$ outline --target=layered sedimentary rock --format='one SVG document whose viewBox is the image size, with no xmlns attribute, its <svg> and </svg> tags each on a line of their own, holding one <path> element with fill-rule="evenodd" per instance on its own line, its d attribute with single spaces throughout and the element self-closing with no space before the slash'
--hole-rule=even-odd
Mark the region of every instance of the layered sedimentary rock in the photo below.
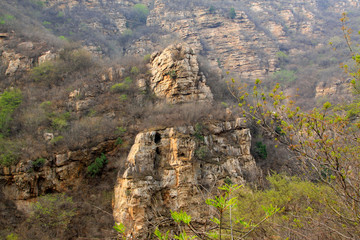
<svg viewBox="0 0 360 240">
<path fill-rule="evenodd" d="M 213 98 L 210 88 L 206 84 L 205 76 L 199 70 L 199 65 L 196 56 L 191 48 L 183 45 L 171 45 L 162 51 L 153 53 L 151 57 L 151 67 L 152 77 L 150 80 L 150 87 L 157 97 L 165 99 L 169 102 L 176 103 L 199 101 L 211 101 Z"/>
<path fill-rule="evenodd" d="M 39 165 L 34 165 L 34 160 L 24 161 L 19 162 L 18 164 L 10 167 L 0 167 L 0 193 L 4 193 L 4 198 L 15 202 L 19 210 L 27 211 L 29 204 L 37 197 L 46 194 L 59 192 L 63 192 L 78 188 L 86 175 L 86 166 L 93 160 L 103 152 L 107 152 L 114 148 L 114 144 L 112 140 L 107 142 L 104 142 L 90 149 L 83 148 L 83 149 L 75 151 L 69 151 L 52 155 L 45 159 L 43 163 Z"/>
<path fill-rule="evenodd" d="M 169 217 L 170 210 L 177 211 L 183 210 L 192 215 L 194 222 L 203 223 L 209 213 L 204 205 L 205 199 L 221 185 L 226 178 L 230 178 L 232 182 L 240 184 L 249 181 L 259 180 L 260 171 L 250 153 L 251 135 L 242 118 L 235 121 L 210 123 L 201 125 L 160 129 L 144 132 L 138 134 L 127 158 L 126 169 L 123 173 L 119 175 L 115 189 L 114 214 L 115 221 L 125 223 L 129 235 L 137 239 L 141 239 L 145 237 L 148 231 L 151 231 L 150 223 L 154 225 Z"/>
</svg>

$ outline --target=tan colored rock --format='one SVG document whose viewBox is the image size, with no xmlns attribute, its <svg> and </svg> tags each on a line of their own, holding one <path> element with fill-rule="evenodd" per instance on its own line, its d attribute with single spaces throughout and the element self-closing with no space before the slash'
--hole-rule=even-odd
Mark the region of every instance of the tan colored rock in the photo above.
<svg viewBox="0 0 360 240">
<path fill-rule="evenodd" d="M 38 58 L 38 64 L 43 64 L 44 62 L 51 61 L 55 59 L 56 59 L 57 55 L 56 54 L 51 52 L 52 51 L 48 51 L 46 52 Z"/>
<path fill-rule="evenodd" d="M 172 45 L 160 52 L 152 53 L 150 65 L 151 64 L 152 77 L 150 81 L 150 87 L 157 97 L 165 99 L 169 102 L 174 103 L 180 103 L 198 101 L 211 101 L 213 98 L 210 88 L 206 84 L 205 76 L 199 72 L 199 66 L 196 55 L 190 47 L 179 45 Z"/>
<path fill-rule="evenodd" d="M 115 188 L 114 217 L 117 222 L 122 222 L 127 226 L 128 234 L 141 240 L 149 229 L 149 221 L 155 224 L 163 217 L 168 217 L 170 210 L 176 211 L 183 210 L 192 215 L 194 222 L 201 223 L 208 215 L 207 207 L 203 204 L 208 193 L 214 191 L 216 187 L 221 185 L 226 177 L 230 177 L 234 183 L 242 183 L 259 178 L 260 172 L 250 152 L 251 139 L 250 130 L 246 128 L 243 118 L 235 121 L 212 123 L 204 126 L 203 141 L 195 137 L 194 127 L 179 127 L 143 132 L 138 134 L 127 158 L 127 168 L 123 174 L 118 177 L 117 184 Z"/>
<path fill-rule="evenodd" d="M 316 86 L 315 95 L 316 98 L 323 97 L 330 97 L 328 96 L 336 97 L 336 95 L 340 97 L 350 97 L 351 95 L 351 85 L 349 84 L 350 80 L 351 79 L 340 79 L 342 80 L 336 79 L 331 79 L 327 82 L 321 82 Z"/>
</svg>

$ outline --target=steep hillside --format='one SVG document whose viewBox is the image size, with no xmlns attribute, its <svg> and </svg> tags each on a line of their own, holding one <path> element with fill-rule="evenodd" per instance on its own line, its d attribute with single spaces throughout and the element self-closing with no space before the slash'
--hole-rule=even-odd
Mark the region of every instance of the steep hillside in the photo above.
<svg viewBox="0 0 360 240">
<path fill-rule="evenodd" d="M 281 83 L 281 88 L 304 106 L 311 108 L 328 100 L 348 100 L 350 95 L 348 84 L 350 79 L 338 65 L 349 58 L 347 46 L 342 37 L 340 19 L 342 11 L 348 11 L 351 26 L 360 24 L 359 2 L 355 0 L 262 0 L 250 1 L 108 0 L 50 0 L 44 1 L 22 0 L 2 0 L 0 6 L 0 239 L 16 232 L 21 239 L 114 239 L 117 235 L 113 228 L 114 221 L 124 221 L 130 233 L 144 238 L 162 218 L 169 218 L 169 210 L 185 209 L 193 214 L 197 223 L 202 225 L 201 212 L 196 211 L 205 191 L 209 194 L 229 177 L 234 183 L 259 185 L 263 186 L 263 175 L 274 170 L 299 174 L 299 164 L 283 146 L 277 146 L 249 121 L 242 119 L 236 101 L 232 98 L 226 82 L 233 78 L 235 83 L 247 83 L 250 90 L 255 79 L 262 79 L 266 88 L 277 82 Z M 50 216 L 40 209 L 54 208 Z M 171 224 L 165 225 L 163 229 L 174 228 Z"/>
</svg>

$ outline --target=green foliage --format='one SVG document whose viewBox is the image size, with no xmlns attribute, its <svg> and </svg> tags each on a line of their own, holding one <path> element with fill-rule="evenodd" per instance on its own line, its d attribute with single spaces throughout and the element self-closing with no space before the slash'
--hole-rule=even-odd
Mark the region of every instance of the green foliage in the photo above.
<svg viewBox="0 0 360 240">
<path fill-rule="evenodd" d="M 127 94 L 123 94 L 119 96 L 119 100 L 122 102 L 127 100 L 128 98 Z"/>
<path fill-rule="evenodd" d="M 64 17 L 65 14 L 63 14 L 65 13 L 60 11 L 57 15 L 57 17 L 62 18 L 60 17 Z"/>
<path fill-rule="evenodd" d="M 9 167 L 18 163 L 18 159 L 21 147 L 21 145 L 19 142 L 6 139 L 0 136 L 0 166 L 2 166 Z"/>
<path fill-rule="evenodd" d="M 116 140 L 115 144 L 118 145 L 122 145 L 123 143 L 123 141 L 121 137 L 118 137 Z"/>
<path fill-rule="evenodd" d="M 358 175 L 353 175 L 354 172 L 359 172 L 359 165 L 360 147 L 359 143 L 360 135 L 360 124 L 358 119 L 349 119 L 346 107 L 341 106 L 334 108 L 328 101 L 320 108 L 314 108 L 310 111 L 303 111 L 280 90 L 280 85 L 278 84 L 268 92 L 261 90 L 261 80 L 256 80 L 252 94 L 242 92 L 238 95 L 239 105 L 245 115 L 252 119 L 270 136 L 274 136 L 274 140 L 283 144 L 299 159 L 304 162 L 309 172 L 309 176 L 317 176 L 318 180 L 328 184 L 334 191 L 333 199 L 326 198 L 327 206 L 337 214 L 331 214 L 327 213 L 327 217 L 333 220 L 331 225 L 320 218 L 316 219 L 323 224 L 328 225 L 339 233 L 339 236 L 345 235 L 360 236 L 360 231 L 354 226 L 360 224 L 359 209 L 352 207 L 355 202 L 360 202 L 360 180 Z M 312 230 L 313 226 L 297 216 L 293 221 L 296 227 L 306 226 Z M 282 202 L 277 197 L 275 202 Z M 322 237 L 329 236 L 327 232 Z M 276 129 L 281 129 L 280 133 Z M 343 219 L 352 219 L 347 221 Z"/>
<path fill-rule="evenodd" d="M 266 214 L 271 214 L 273 205 L 275 205 L 280 209 L 278 214 L 274 216 L 272 221 L 267 223 L 262 226 L 269 234 L 275 234 L 271 227 L 278 225 L 277 230 L 283 226 L 290 226 L 290 228 L 298 231 L 302 231 L 299 227 L 300 223 L 312 225 L 322 218 L 332 214 L 327 204 L 333 204 L 335 199 L 333 190 L 328 186 L 322 184 L 318 184 L 308 181 L 302 180 L 296 177 L 289 177 L 285 175 L 274 174 L 266 178 L 270 184 L 270 188 L 263 191 L 255 191 L 248 188 L 245 188 L 240 191 L 239 199 L 242 204 L 239 204 L 236 209 L 236 216 L 241 216 L 241 218 L 252 219 L 252 221 L 260 221 L 265 210 Z M 286 230 L 278 235 L 286 237 Z"/>
<path fill-rule="evenodd" d="M 169 230 L 164 234 L 161 233 L 157 227 L 154 232 L 154 234 L 158 239 L 159 240 L 168 240 L 169 238 L 169 232 L 170 232 Z"/>
<path fill-rule="evenodd" d="M 113 92 L 122 92 L 128 89 L 130 87 L 125 83 L 116 83 L 118 84 L 113 84 L 115 85 L 111 86 L 110 90 Z"/>
<path fill-rule="evenodd" d="M 69 124 L 68 122 L 71 116 L 72 115 L 68 112 L 64 112 L 66 113 L 58 114 L 51 114 L 50 119 L 52 128 L 56 131 L 60 131 L 66 128 Z"/>
<path fill-rule="evenodd" d="M 204 141 L 203 131 L 203 127 L 201 123 L 196 123 L 195 128 L 195 132 L 194 134 L 195 138 L 201 141 Z"/>
<path fill-rule="evenodd" d="M 64 36 L 59 36 L 58 38 L 65 41 L 68 41 L 68 38 Z"/>
<path fill-rule="evenodd" d="M 254 223 L 251 221 L 245 221 L 244 218 L 234 220 L 232 214 L 238 205 L 242 205 L 242 202 L 238 200 L 238 197 L 234 194 L 243 186 L 228 184 L 226 184 L 218 189 L 222 191 L 217 197 L 206 199 L 206 203 L 210 206 L 214 207 L 217 215 L 209 220 L 215 224 L 217 230 L 208 230 L 202 234 L 200 229 L 196 229 L 191 223 L 192 217 L 182 210 L 179 212 L 171 211 L 171 216 L 174 221 L 178 225 L 180 234 L 172 236 L 175 239 L 194 239 L 198 237 L 201 239 L 223 239 L 221 238 L 228 239 L 227 236 L 232 236 L 232 239 L 243 239 L 256 229 L 261 224 L 278 212 L 280 209 L 271 204 L 263 207 L 263 211 L 262 218 L 259 222 Z M 169 232 L 163 235 L 157 228 L 154 233 L 159 240 L 168 239 Z M 196 234 L 193 236 L 189 236 L 185 228 L 187 228 Z M 234 228 L 235 224 L 238 224 L 236 229 Z M 231 182 L 231 179 L 228 179 L 227 182 Z M 212 225 L 211 229 L 216 229 Z"/>
<path fill-rule="evenodd" d="M 126 26 L 131 29 L 134 29 L 140 26 L 142 26 L 146 24 L 147 18 L 149 14 L 149 10 L 147 6 L 144 4 L 135 4 L 132 8 L 127 16 L 128 22 L 127 20 Z"/>
<path fill-rule="evenodd" d="M 38 201 L 32 205 L 32 210 L 27 222 L 31 222 L 33 228 L 37 228 L 43 232 L 54 232 L 57 237 L 60 232 L 64 232 L 68 227 L 70 223 L 72 218 L 76 215 L 76 209 L 71 197 L 68 197 L 64 194 L 53 194 L 51 195 L 46 195 L 38 198 Z"/>
<path fill-rule="evenodd" d="M 147 19 L 147 17 L 149 14 L 149 10 L 147 6 L 143 4 L 135 4 L 133 7 L 133 8 L 137 14 L 139 18 L 138 20 L 142 23 L 145 24 Z"/>
<path fill-rule="evenodd" d="M 92 55 L 86 50 L 75 47 L 67 47 L 61 51 L 59 57 L 54 60 L 48 61 L 42 63 L 38 66 L 34 67 L 31 71 L 31 77 L 34 81 L 51 85 L 51 84 L 55 84 L 62 80 L 69 75 L 77 72 L 86 70 L 95 65 L 92 59 Z"/>
<path fill-rule="evenodd" d="M 63 140 L 64 138 L 64 137 L 60 135 L 55 137 L 49 142 L 54 145 L 55 145 Z"/>
<path fill-rule="evenodd" d="M 273 79 L 282 83 L 287 84 L 291 83 L 295 81 L 297 77 L 295 72 L 290 70 L 281 70 L 276 72 L 275 72 L 272 77 Z"/>
<path fill-rule="evenodd" d="M 131 77 L 126 77 L 124 80 L 125 83 L 129 85 L 130 84 L 131 84 L 133 80 L 132 81 Z"/>
<path fill-rule="evenodd" d="M 18 240 L 19 239 L 17 234 L 14 234 L 12 233 L 6 236 L 6 240 Z"/>
<path fill-rule="evenodd" d="M 171 216 L 176 223 L 180 223 L 183 222 L 185 224 L 189 224 L 191 220 L 191 216 L 189 215 L 185 212 L 181 210 L 180 212 L 172 211 L 171 212 Z"/>
<path fill-rule="evenodd" d="M 125 226 L 121 223 L 117 224 L 119 223 L 115 223 L 115 227 L 114 225 L 113 227 L 116 231 L 120 233 L 124 233 L 125 231 Z"/>
<path fill-rule="evenodd" d="M 173 79 L 175 80 L 177 78 L 177 74 L 175 70 L 171 70 L 165 74 L 168 75 Z"/>
<path fill-rule="evenodd" d="M 151 56 L 152 55 L 149 54 L 145 55 L 143 59 L 145 61 L 143 62 L 149 63 L 150 62 L 150 58 Z"/>
<path fill-rule="evenodd" d="M 229 16 L 230 19 L 235 19 L 236 15 L 236 12 L 234 8 L 230 8 L 229 13 L 228 12 Z"/>
<path fill-rule="evenodd" d="M 117 127 L 116 130 L 117 134 L 120 134 L 121 135 L 125 133 L 126 132 L 126 128 L 122 127 Z"/>
<path fill-rule="evenodd" d="M 289 56 L 284 52 L 280 51 L 276 53 L 277 58 L 279 62 L 279 66 L 282 68 L 283 66 L 289 62 Z"/>
<path fill-rule="evenodd" d="M 47 61 L 32 69 L 31 72 L 32 79 L 39 82 L 50 82 L 54 80 L 57 80 L 60 76 L 59 77 L 59 72 L 54 63 L 55 62 Z"/>
<path fill-rule="evenodd" d="M 36 170 L 41 169 L 39 168 L 43 167 L 44 164 L 46 160 L 43 158 L 39 158 L 31 162 L 32 166 L 33 169 Z"/>
<path fill-rule="evenodd" d="M 9 14 L 5 14 L 4 16 L 0 16 L 0 25 L 3 25 L 8 23 L 16 19 L 15 18 L 14 16 Z"/>
<path fill-rule="evenodd" d="M 216 12 L 216 8 L 212 5 L 211 5 L 208 11 L 210 15 L 211 14 L 214 14 Z"/>
<path fill-rule="evenodd" d="M 130 73 L 136 76 L 136 75 L 140 74 L 138 73 L 140 72 L 138 67 L 134 66 L 133 68 L 132 66 Z"/>
<path fill-rule="evenodd" d="M 259 141 L 257 143 L 256 141 L 255 148 L 255 154 L 261 158 L 261 159 L 265 159 L 267 158 L 267 154 L 266 145 Z"/>
<path fill-rule="evenodd" d="M 122 36 L 125 37 L 131 37 L 133 35 L 133 31 L 132 30 L 127 28 L 128 29 L 126 29 L 122 32 Z"/>
<path fill-rule="evenodd" d="M 123 92 L 129 89 L 132 82 L 132 81 L 131 77 L 126 77 L 123 81 L 123 82 L 115 84 L 113 86 L 112 85 L 110 89 L 112 92 L 119 93 Z M 127 100 L 125 99 L 123 98 L 123 100 Z M 126 97 L 127 99 L 127 96 Z"/>
<path fill-rule="evenodd" d="M 94 162 L 88 166 L 87 171 L 87 172 L 91 177 L 95 177 L 95 176 L 100 174 L 103 169 L 108 161 L 105 155 L 105 154 L 102 153 L 100 157 L 96 158 Z"/>
<path fill-rule="evenodd" d="M 8 135 L 8 134 L 10 130 L 10 125 L 12 121 L 12 115 L 22 102 L 22 92 L 18 89 L 9 89 L 11 90 L 6 90 L 1 94 L 0 95 L 0 137 Z"/>
<path fill-rule="evenodd" d="M 183 240 L 190 240 L 198 238 L 195 236 L 188 236 L 186 232 L 184 231 L 182 232 L 178 235 L 176 235 L 175 234 L 174 239 Z"/>
<path fill-rule="evenodd" d="M 196 148 L 195 155 L 196 157 L 201 160 L 204 160 L 208 158 L 210 154 L 210 152 L 207 146 L 203 146 L 199 147 L 197 150 Z"/>
</svg>

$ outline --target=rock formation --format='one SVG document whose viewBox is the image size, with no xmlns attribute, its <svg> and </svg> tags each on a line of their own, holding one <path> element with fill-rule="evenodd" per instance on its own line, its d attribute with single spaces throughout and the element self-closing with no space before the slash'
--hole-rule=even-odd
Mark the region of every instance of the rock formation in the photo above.
<svg viewBox="0 0 360 240">
<path fill-rule="evenodd" d="M 226 122 L 209 123 L 202 126 L 198 124 L 194 126 L 168 128 L 139 133 L 131 149 L 126 162 L 127 167 L 123 174 L 119 175 L 115 189 L 114 215 L 115 221 L 124 223 L 128 230 L 128 234 L 138 239 L 143 239 L 151 227 L 149 223 L 155 224 L 169 216 L 170 210 L 177 211 L 183 210 L 192 215 L 195 222 L 204 223 L 208 209 L 204 204 L 207 194 L 213 191 L 222 184 L 224 179 L 228 177 L 235 183 L 241 184 L 246 181 L 252 181 L 260 177 L 260 171 L 250 153 L 251 135 L 243 119 L 237 119 L 236 121 Z"/>
<path fill-rule="evenodd" d="M 0 192 L 4 192 L 4 198 L 14 201 L 19 210 L 23 210 L 26 212 L 32 200 L 37 197 L 49 193 L 64 192 L 78 187 L 86 174 L 86 167 L 95 157 L 100 156 L 101 153 L 110 151 L 114 146 L 114 141 L 107 141 L 109 142 L 104 142 L 90 149 L 83 148 L 83 149 L 75 151 L 70 151 L 52 155 L 47 158 L 41 166 L 34 166 L 34 161 L 30 160 L 25 162 L 19 162 L 17 165 L 9 167 L 0 167 Z"/>
<path fill-rule="evenodd" d="M 152 77 L 150 80 L 150 87 L 157 97 L 166 99 L 168 102 L 175 103 L 179 103 L 197 101 L 211 101 L 213 97 L 210 88 L 206 84 L 205 76 L 199 71 L 199 66 L 196 55 L 190 47 L 185 47 L 179 44 L 178 46 L 172 45 L 161 52 L 156 52 L 151 55 L 151 65 Z"/>
</svg>

